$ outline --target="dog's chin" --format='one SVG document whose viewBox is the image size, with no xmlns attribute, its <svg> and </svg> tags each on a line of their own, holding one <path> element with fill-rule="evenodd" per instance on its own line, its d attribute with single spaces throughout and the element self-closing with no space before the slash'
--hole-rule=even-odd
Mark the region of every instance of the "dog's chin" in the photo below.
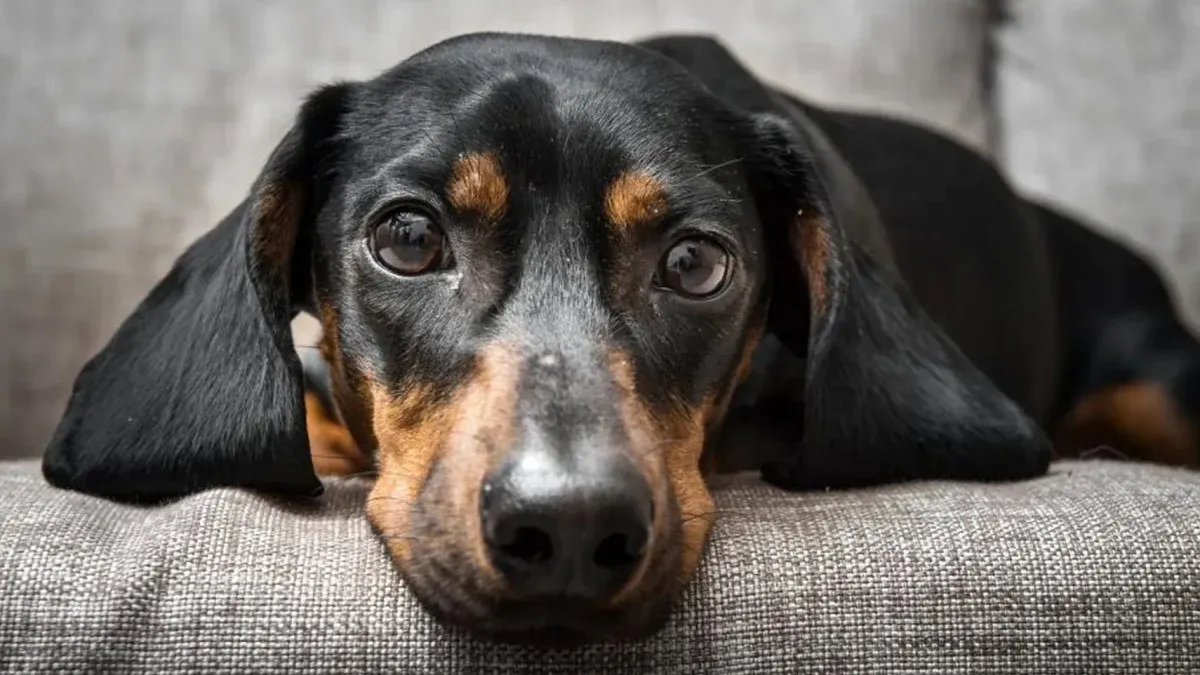
<svg viewBox="0 0 1200 675">
<path fill-rule="evenodd" d="M 543 648 L 574 648 L 599 643 L 633 642 L 650 638 L 664 627 L 670 616 L 671 602 L 665 599 L 650 606 L 634 611 L 610 614 L 605 616 L 589 615 L 585 612 L 557 617 L 539 616 L 516 622 L 501 620 L 476 628 L 462 627 L 482 638 L 503 643 Z M 539 607 L 536 612 L 544 612 L 544 608 Z"/>
<path fill-rule="evenodd" d="M 428 612 L 443 625 L 487 641 L 546 648 L 569 648 L 607 642 L 625 642 L 645 639 L 660 631 L 669 619 L 674 598 L 666 596 L 632 607 L 617 609 L 598 609 L 588 603 L 567 598 L 541 601 L 504 601 L 491 604 L 486 612 L 468 613 L 439 595 L 418 593 L 417 597 Z"/>
<path fill-rule="evenodd" d="M 539 647 L 566 648 L 604 642 L 624 642 L 642 640 L 658 632 L 665 625 L 678 598 L 681 584 L 672 580 L 675 575 L 659 575 L 640 586 L 647 591 L 631 593 L 629 600 L 614 606 L 601 606 L 586 600 L 568 597 L 553 597 L 538 599 L 517 599 L 491 596 L 476 589 L 471 579 L 443 573 L 436 566 L 418 572 L 401 569 L 402 575 L 413 594 L 428 613 L 445 626 L 490 641 Z"/>
</svg>

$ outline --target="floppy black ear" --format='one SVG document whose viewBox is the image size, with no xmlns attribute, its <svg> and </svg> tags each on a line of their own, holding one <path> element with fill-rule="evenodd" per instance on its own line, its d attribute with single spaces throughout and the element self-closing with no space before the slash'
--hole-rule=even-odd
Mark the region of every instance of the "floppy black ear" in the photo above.
<svg viewBox="0 0 1200 675">
<path fill-rule="evenodd" d="M 803 410 L 802 439 L 763 466 L 764 478 L 789 488 L 865 485 L 907 479 L 1005 480 L 1043 474 L 1052 450 L 1041 429 L 985 376 L 923 311 L 895 270 L 885 231 L 865 189 L 830 144 L 810 122 L 763 114 L 754 117 L 751 180 L 773 255 L 773 290 L 768 329 L 792 352 L 806 361 L 802 383 L 790 398 Z"/>
<path fill-rule="evenodd" d="M 306 293 L 309 276 L 308 233 L 314 208 L 314 175 L 327 149 L 326 141 L 336 134 L 349 86 L 338 84 L 318 91 L 305 102 L 292 128 L 274 150 L 246 200 L 212 230 L 187 249 L 97 355 L 80 371 L 64 415 L 44 455 L 43 474 L 57 486 L 117 499 L 143 501 L 167 498 L 219 486 L 249 487 L 287 495 L 316 495 L 322 489 L 311 464 L 305 421 L 301 367 L 289 333 L 295 299 Z"/>
</svg>

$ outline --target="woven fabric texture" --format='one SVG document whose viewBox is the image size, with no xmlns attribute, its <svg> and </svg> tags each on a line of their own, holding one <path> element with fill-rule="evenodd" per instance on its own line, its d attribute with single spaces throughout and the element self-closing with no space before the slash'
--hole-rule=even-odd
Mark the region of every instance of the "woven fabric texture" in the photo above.
<svg viewBox="0 0 1200 675">
<path fill-rule="evenodd" d="M 46 487 L 33 463 L 0 464 L 0 669 L 5 672 L 410 673 L 710 673 L 762 675 L 808 673 L 1200 673 L 1200 475 L 1121 462 L 1059 463 L 1046 478 L 1010 485 L 927 483 L 839 493 L 788 494 L 752 480 L 737 479 L 718 489 L 719 523 L 697 578 L 664 631 L 646 641 L 555 652 L 480 642 L 432 622 L 407 592 L 361 514 L 366 485 L 339 483 L 316 508 L 301 508 L 246 492 L 220 489 L 154 509 L 122 506 Z"/>
</svg>

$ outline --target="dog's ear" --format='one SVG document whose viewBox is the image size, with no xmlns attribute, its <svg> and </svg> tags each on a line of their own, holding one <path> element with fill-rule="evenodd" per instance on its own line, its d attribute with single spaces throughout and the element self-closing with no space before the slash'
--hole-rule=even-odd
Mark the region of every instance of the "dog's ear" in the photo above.
<svg viewBox="0 0 1200 675">
<path fill-rule="evenodd" d="M 221 486 L 246 487 L 291 496 L 320 494 L 321 488 L 310 460 L 304 410 L 302 374 L 289 326 L 310 283 L 311 226 L 317 204 L 318 172 L 324 170 L 352 85 L 336 83 L 317 91 L 304 103 L 292 127 L 272 153 L 245 201 L 219 224 L 187 249 L 77 378 L 65 412 L 45 452 L 42 471 L 50 484 L 115 499 L 152 501 Z"/>
<path fill-rule="evenodd" d="M 1039 427 L 962 353 L 934 321 L 924 312 L 896 272 L 885 232 L 867 192 L 844 160 L 811 122 L 764 113 L 752 116 L 751 184 L 772 254 L 772 295 L 768 329 L 793 353 L 806 361 L 803 379 L 788 396 L 803 413 L 802 437 L 784 454 L 766 461 L 763 476 L 773 483 L 794 489 L 863 485 L 910 479 L 1004 480 L 1040 475 L 1047 467 L 1052 449 Z"/>
</svg>

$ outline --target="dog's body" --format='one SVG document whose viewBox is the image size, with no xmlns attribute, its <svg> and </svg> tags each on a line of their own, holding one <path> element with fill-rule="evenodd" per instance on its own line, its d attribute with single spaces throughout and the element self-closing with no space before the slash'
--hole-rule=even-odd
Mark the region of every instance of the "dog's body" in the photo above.
<svg viewBox="0 0 1200 675">
<path fill-rule="evenodd" d="M 192 248 L 84 372 L 45 459 L 46 476 L 58 485 L 117 498 L 154 500 L 226 484 L 304 495 L 320 489 L 313 473 L 379 472 L 367 512 L 415 593 L 441 616 L 491 633 L 567 629 L 591 636 L 645 631 L 659 624 L 698 562 L 713 514 L 704 474 L 749 467 L 784 488 L 846 487 L 912 479 L 1012 480 L 1039 476 L 1051 459 L 1050 431 L 1064 454 L 1106 443 L 1133 457 L 1195 466 L 1199 454 L 1200 345 L 1181 325 L 1160 277 L 1139 257 L 1059 213 L 1016 196 L 988 161 L 944 138 L 904 122 L 820 109 L 761 84 L 716 42 L 699 37 L 654 38 L 639 45 L 480 34 L 440 43 L 372 81 L 331 86 L 310 98 L 244 205 Z M 302 310 L 323 323 L 322 358 L 305 358 L 306 379 L 287 341 L 287 322 Z"/>
</svg>

